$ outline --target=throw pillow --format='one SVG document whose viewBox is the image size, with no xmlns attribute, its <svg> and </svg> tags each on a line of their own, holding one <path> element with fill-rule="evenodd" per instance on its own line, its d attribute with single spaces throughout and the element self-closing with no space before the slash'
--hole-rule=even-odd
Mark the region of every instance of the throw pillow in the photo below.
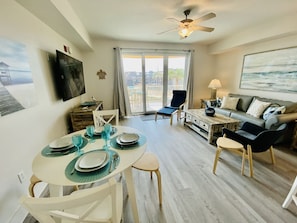
<svg viewBox="0 0 297 223">
<path fill-rule="evenodd" d="M 260 117 L 263 113 L 266 108 L 271 104 L 270 102 L 266 102 L 260 101 L 257 99 L 255 99 L 251 104 L 248 109 L 246 113 L 257 118 L 261 118 Z"/>
<path fill-rule="evenodd" d="M 271 115 L 282 114 L 285 112 L 286 108 L 285 106 L 271 106 L 267 108 L 263 114 L 263 119 L 265 120 L 269 119 L 269 118 Z"/>
<path fill-rule="evenodd" d="M 233 97 L 224 96 L 222 102 L 221 107 L 219 108 L 223 108 L 232 110 L 236 110 L 237 105 L 239 98 Z"/>
</svg>

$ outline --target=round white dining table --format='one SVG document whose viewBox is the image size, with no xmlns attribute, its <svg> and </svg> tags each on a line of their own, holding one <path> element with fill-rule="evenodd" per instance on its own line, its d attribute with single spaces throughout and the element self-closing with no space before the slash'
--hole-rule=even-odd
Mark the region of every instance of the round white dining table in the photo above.
<svg viewBox="0 0 297 223">
<path fill-rule="evenodd" d="M 144 142 L 136 148 L 126 149 L 113 148 L 112 146 L 108 148 L 117 152 L 120 158 L 118 165 L 112 172 L 102 178 L 90 181 L 82 182 L 83 183 L 73 181 L 68 178 L 65 173 L 65 169 L 70 162 L 77 157 L 77 153 L 75 152 L 69 154 L 58 156 L 52 157 L 48 156 L 44 156 L 41 152 L 37 154 L 33 161 L 32 165 L 32 169 L 33 173 L 37 177 L 44 182 L 48 183 L 50 192 L 50 196 L 63 196 L 63 186 L 71 186 L 88 184 L 93 183 L 111 178 L 120 173 L 123 173 L 126 179 L 127 187 L 132 208 L 134 218 L 135 222 L 139 222 L 135 193 L 132 170 L 132 165 L 145 153 L 147 143 L 145 139 Z M 84 146 L 83 151 L 85 153 L 94 150 L 102 149 L 105 143 L 103 139 L 97 139 L 92 143 L 88 143 Z M 116 130 L 115 134 L 110 137 L 112 138 L 123 133 L 136 133 L 142 135 L 142 133 L 136 129 L 130 127 L 122 126 L 114 126 Z M 70 137 L 75 134 L 79 134 L 84 135 L 86 131 L 82 130 L 74 132 L 63 137 Z"/>
</svg>

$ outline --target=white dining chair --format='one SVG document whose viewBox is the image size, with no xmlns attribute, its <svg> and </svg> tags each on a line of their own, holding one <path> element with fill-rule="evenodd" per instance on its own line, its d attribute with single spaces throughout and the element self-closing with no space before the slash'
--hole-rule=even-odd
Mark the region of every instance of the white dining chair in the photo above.
<svg viewBox="0 0 297 223">
<path fill-rule="evenodd" d="M 42 223 L 54 223 L 58 220 L 62 222 L 88 222 L 117 223 L 121 222 L 123 209 L 123 195 L 122 184 L 117 182 L 113 177 L 108 182 L 96 187 L 76 191 L 69 195 L 58 197 L 36 198 L 25 196 L 21 197 L 20 202 L 29 212 L 35 219 Z"/>
<path fill-rule="evenodd" d="M 292 186 L 285 200 L 282 205 L 283 208 L 288 208 L 289 205 L 292 201 L 292 199 L 297 207 L 297 175 Z"/>
<path fill-rule="evenodd" d="M 99 110 L 93 111 L 93 117 L 95 129 L 97 129 L 100 127 L 101 127 L 107 123 L 111 123 L 114 119 L 115 123 L 113 124 L 118 125 L 119 123 L 119 111 L 118 109 L 114 109 L 112 110 Z"/>
</svg>

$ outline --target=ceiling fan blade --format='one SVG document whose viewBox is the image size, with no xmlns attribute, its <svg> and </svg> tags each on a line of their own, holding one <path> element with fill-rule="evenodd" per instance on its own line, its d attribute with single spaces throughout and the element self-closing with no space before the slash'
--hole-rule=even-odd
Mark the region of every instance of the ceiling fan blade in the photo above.
<svg viewBox="0 0 297 223">
<path fill-rule="evenodd" d="M 176 28 L 173 28 L 159 33 L 156 33 L 159 35 L 169 32 L 178 30 L 177 26 Z"/>
<path fill-rule="evenodd" d="M 210 27 L 198 26 L 197 25 L 190 28 L 193 30 L 198 30 L 202 31 L 211 32 L 215 29 Z"/>
<path fill-rule="evenodd" d="M 193 20 L 193 23 L 198 23 L 203 21 L 208 20 L 217 16 L 216 15 L 215 13 L 209 13 L 197 19 Z"/>
<path fill-rule="evenodd" d="M 176 22 L 180 23 L 180 21 L 178 19 L 174 18 L 165 18 L 169 21 L 172 22 Z"/>
</svg>

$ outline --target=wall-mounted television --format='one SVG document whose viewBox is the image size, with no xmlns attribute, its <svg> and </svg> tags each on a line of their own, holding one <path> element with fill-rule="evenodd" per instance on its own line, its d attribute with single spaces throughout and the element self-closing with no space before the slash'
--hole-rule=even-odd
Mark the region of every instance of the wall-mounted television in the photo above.
<svg viewBox="0 0 297 223">
<path fill-rule="evenodd" d="M 83 67 L 83 63 L 80 61 L 64 53 L 57 50 L 56 51 L 56 63 L 57 80 L 56 80 L 59 93 L 63 100 L 64 101 L 68 100 L 72 98 L 76 97 L 85 93 L 85 87 Z"/>
</svg>

